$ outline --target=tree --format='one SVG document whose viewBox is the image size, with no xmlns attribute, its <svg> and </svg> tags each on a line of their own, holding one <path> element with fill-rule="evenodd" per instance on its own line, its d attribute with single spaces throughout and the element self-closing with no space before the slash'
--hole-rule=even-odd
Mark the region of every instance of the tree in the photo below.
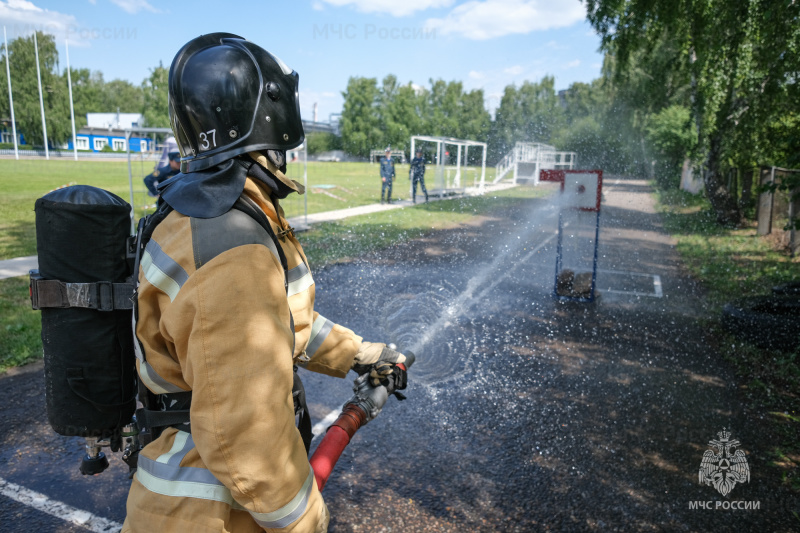
<svg viewBox="0 0 800 533">
<path fill-rule="evenodd" d="M 345 150 L 356 155 L 367 156 L 370 150 L 377 149 L 390 145 L 395 149 L 408 150 L 411 135 L 440 136 L 481 140 L 486 138 L 490 130 L 491 118 L 484 105 L 483 91 L 475 90 L 465 93 L 461 82 L 438 80 L 429 80 L 430 88 L 422 88 L 410 83 L 400 84 L 394 75 L 387 75 L 379 87 L 375 79 L 351 78 L 343 95 L 345 100 L 341 123 L 343 145 Z"/>
<path fill-rule="evenodd" d="M 591 84 L 577 82 L 573 83 L 567 90 L 563 92 L 563 99 L 564 117 L 568 125 L 578 120 L 591 116 L 595 116 L 605 108 L 602 87 L 597 79 Z"/>
<path fill-rule="evenodd" d="M 33 36 L 16 38 L 9 45 L 9 58 L 4 55 L 0 67 L 0 83 L 7 88 L 6 66 L 5 61 L 10 58 L 10 67 L 14 100 L 14 109 L 18 132 L 22 133 L 29 144 L 43 145 L 44 138 L 41 117 L 36 67 L 36 55 Z M 37 39 L 43 99 L 49 142 L 55 145 L 65 142 L 71 135 L 67 81 L 58 74 L 58 55 L 53 36 L 37 32 Z M 0 99 L 0 114 L 10 117 L 10 112 L 8 98 Z"/>
<path fill-rule="evenodd" d="M 770 125 L 798 106 L 796 99 L 787 105 L 786 97 L 795 90 L 797 73 L 800 68 L 800 33 L 797 22 L 800 18 L 800 3 L 789 0 L 755 0 L 732 2 L 723 0 L 656 2 L 649 0 L 586 0 L 589 20 L 602 37 L 604 48 L 615 56 L 618 73 L 628 72 L 631 66 L 630 57 L 640 54 L 638 66 L 656 78 L 669 74 L 688 73 L 690 106 L 695 138 L 694 161 L 702 167 L 706 192 L 721 224 L 737 224 L 742 216 L 734 192 L 728 189 L 726 175 L 730 166 L 768 157 L 767 138 Z M 663 35 L 670 35 L 672 54 L 661 54 L 668 61 L 652 62 L 654 45 L 665 41 Z"/>
<path fill-rule="evenodd" d="M 125 113 L 143 113 L 144 99 L 143 89 L 125 80 L 116 79 L 105 83 L 102 88 L 102 99 L 99 107 L 94 108 L 94 112 L 115 112 L 118 110 Z"/>
<path fill-rule="evenodd" d="M 485 106 L 485 100 L 483 90 L 477 89 L 461 95 L 461 103 L 459 115 L 460 133 L 461 138 L 465 139 L 483 141 L 487 140 L 491 131 L 491 116 Z M 480 150 L 475 150 L 471 153 L 477 163 L 482 155 Z"/>
<path fill-rule="evenodd" d="M 73 96 L 73 103 L 77 130 L 86 125 L 86 114 L 92 112 L 102 110 L 101 103 L 103 99 L 104 83 L 102 73 L 98 72 L 92 73 L 88 68 L 76 69 L 72 68 L 70 73 L 72 82 Z"/>
<path fill-rule="evenodd" d="M 429 102 L 427 113 L 423 118 L 425 131 L 427 135 L 462 138 L 460 121 L 461 117 L 460 106 L 463 89 L 461 82 L 452 82 L 448 83 L 441 79 L 435 80 L 430 79 L 430 89 L 427 95 Z"/>
<path fill-rule="evenodd" d="M 516 142 L 533 142 L 552 143 L 556 133 L 564 127 L 564 112 L 554 89 L 555 81 L 552 76 L 546 76 L 539 83 L 526 81 L 518 88 L 514 85 L 507 86 L 497 110 L 490 138 L 490 153 L 493 159 L 498 159 L 511 150 Z"/>
<path fill-rule="evenodd" d="M 379 94 L 376 78 L 351 77 L 348 81 L 346 91 L 342 93 L 344 101 L 341 123 L 342 142 L 344 150 L 352 154 L 363 157 L 368 157 L 371 150 L 385 145 L 385 136 L 380 124 L 380 117 L 377 104 Z"/>
<path fill-rule="evenodd" d="M 377 109 L 379 120 L 379 126 L 383 134 L 383 144 L 390 145 L 393 149 L 406 150 L 410 136 L 410 128 L 414 127 L 416 120 L 414 96 L 413 89 L 409 93 L 409 88 L 399 85 L 394 75 L 389 75 L 384 78 L 378 94 Z"/>
<path fill-rule="evenodd" d="M 639 150 L 635 132 L 627 112 L 628 106 L 622 101 L 613 84 L 607 79 L 601 78 L 589 84 L 577 82 L 561 93 L 563 113 L 561 128 L 555 132 L 551 141 L 559 150 L 576 152 L 579 168 L 599 168 L 608 172 L 623 173 L 634 171 L 637 166 L 636 155 Z"/>
<path fill-rule="evenodd" d="M 662 110 L 658 113 L 649 116 L 645 127 L 649 144 L 658 152 L 662 168 L 656 174 L 665 182 L 680 174 L 680 168 L 687 154 L 693 151 L 695 139 L 691 127 L 691 112 L 686 106 L 674 105 Z"/>
<path fill-rule="evenodd" d="M 340 139 L 332 133 L 322 132 L 311 132 L 306 135 L 306 143 L 309 155 L 313 155 L 324 152 L 340 149 Z"/>
<path fill-rule="evenodd" d="M 77 123 L 80 116 L 83 121 L 81 125 L 85 125 L 85 113 L 111 112 L 136 113 L 141 113 L 143 104 L 143 93 L 142 89 L 125 80 L 113 80 L 109 82 L 105 82 L 103 75 L 100 71 L 91 72 L 87 69 L 72 69 L 71 73 L 73 88 L 73 100 Z"/>
<path fill-rule="evenodd" d="M 145 123 L 149 127 L 170 127 L 168 103 L 168 70 L 159 62 L 159 66 L 151 70 L 150 76 L 142 82 L 143 100 L 143 105 L 141 108 Z"/>
</svg>

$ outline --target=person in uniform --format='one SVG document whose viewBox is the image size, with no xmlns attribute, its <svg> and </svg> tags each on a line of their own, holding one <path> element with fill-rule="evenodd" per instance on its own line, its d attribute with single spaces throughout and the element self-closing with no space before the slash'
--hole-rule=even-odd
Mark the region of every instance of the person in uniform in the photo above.
<svg viewBox="0 0 800 533">
<path fill-rule="evenodd" d="M 158 197 L 157 187 L 159 183 L 179 173 L 180 169 L 180 155 L 179 151 L 175 151 L 168 154 L 167 162 L 165 165 L 158 167 L 150 174 L 144 178 L 144 183 L 147 188 L 149 197 Z"/>
<path fill-rule="evenodd" d="M 303 186 L 285 176 L 285 153 L 305 140 L 297 97 L 298 75 L 272 54 L 235 34 L 217 33 L 194 38 L 177 53 L 169 72 L 170 121 L 181 151 L 181 173 L 159 185 L 159 220 L 139 260 L 136 319 L 137 369 L 141 384 L 160 399 L 167 416 L 176 404 L 188 409 L 188 420 L 165 427 L 159 436 L 141 450 L 129 494 L 123 532 L 326 532 L 329 515 L 309 464 L 304 436 L 296 425 L 295 382 L 298 367 L 340 378 L 352 369 L 376 382 L 391 376 L 404 378 L 405 356 L 381 343 L 366 342 L 351 330 L 320 315 L 314 310 L 315 286 L 306 255 L 285 218 L 279 201 L 289 194 L 303 193 Z"/>
<path fill-rule="evenodd" d="M 425 162 L 423 156 L 422 150 L 416 150 L 416 156 L 411 162 L 409 178 L 412 180 L 412 199 L 413 203 L 416 203 L 417 184 L 421 185 L 421 190 L 425 196 L 425 201 L 428 202 L 428 193 L 426 188 L 424 179 L 425 169 Z"/>
<path fill-rule="evenodd" d="M 381 204 L 384 204 L 384 194 L 386 194 L 386 202 L 391 205 L 392 182 L 395 175 L 395 170 L 394 163 L 391 156 L 391 151 L 388 147 L 385 152 L 385 156 L 380 161 L 380 174 L 382 182 L 381 193 Z"/>
<path fill-rule="evenodd" d="M 159 160 L 155 165 L 154 169 L 159 167 L 164 166 L 168 163 L 169 159 L 169 155 L 175 152 L 179 152 L 178 146 L 174 136 L 170 134 L 166 137 L 164 141 L 162 151 Z"/>
</svg>

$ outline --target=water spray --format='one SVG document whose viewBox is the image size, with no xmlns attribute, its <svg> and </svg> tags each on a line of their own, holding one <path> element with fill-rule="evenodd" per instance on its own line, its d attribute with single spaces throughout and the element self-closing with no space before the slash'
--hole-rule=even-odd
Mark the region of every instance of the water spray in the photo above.
<svg viewBox="0 0 800 533">
<path fill-rule="evenodd" d="M 457 288 L 444 281 L 435 291 L 419 294 L 415 300 L 393 300 L 384 314 L 387 318 L 385 327 L 390 334 L 414 352 L 429 351 L 427 347 L 438 338 L 442 332 L 468 315 L 474 307 L 491 299 L 491 294 L 512 275 L 517 267 L 535 259 L 542 249 L 551 244 L 557 236 L 556 229 L 558 212 L 561 207 L 561 195 L 556 195 L 553 203 L 541 207 L 527 219 L 521 229 L 511 234 L 489 263 L 482 266 L 468 279 L 464 288 Z M 457 347 L 449 346 L 454 357 L 435 357 L 431 352 L 415 373 L 415 383 L 426 385 L 434 383 L 443 376 L 453 377 L 455 368 L 472 348 L 468 339 L 459 338 L 456 342 L 461 344 Z M 534 239 L 539 242 L 532 246 L 528 244 Z"/>
</svg>

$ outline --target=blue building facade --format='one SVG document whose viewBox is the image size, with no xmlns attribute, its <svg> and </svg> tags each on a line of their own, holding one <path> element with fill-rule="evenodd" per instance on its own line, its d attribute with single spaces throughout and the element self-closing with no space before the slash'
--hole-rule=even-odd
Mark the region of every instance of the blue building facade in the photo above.
<svg viewBox="0 0 800 533">
<path fill-rule="evenodd" d="M 77 146 L 78 150 L 89 150 L 95 152 L 101 152 L 104 146 L 109 146 L 115 151 L 124 152 L 128 149 L 124 130 L 112 130 L 92 128 L 82 128 L 76 135 Z M 135 153 L 152 151 L 156 148 L 152 139 L 134 134 L 130 137 L 130 152 Z M 11 129 L 0 125 L 0 142 L 4 143 L 13 144 L 13 134 Z M 69 150 L 75 149 L 71 136 L 68 142 L 56 147 L 52 142 L 48 143 L 50 150 L 60 149 Z M 18 143 L 21 147 L 27 145 L 24 134 L 17 130 Z"/>
<path fill-rule="evenodd" d="M 136 132 L 132 133 L 130 139 L 126 139 L 125 130 L 137 128 L 143 121 L 143 117 L 136 113 L 121 113 L 86 113 L 87 124 L 76 133 L 76 138 L 74 144 L 72 137 L 64 144 L 56 145 L 50 140 L 48 144 L 49 149 L 73 150 L 77 144 L 77 150 L 100 152 L 107 146 L 117 152 L 124 152 L 129 149 L 133 153 L 154 151 L 156 147 L 153 140 Z M 0 142 L 12 144 L 13 140 L 12 125 L 9 117 L 0 118 Z M 22 146 L 27 145 L 24 133 L 17 127 L 18 144 Z"/>
<path fill-rule="evenodd" d="M 109 146 L 115 151 L 127 151 L 125 132 L 122 130 L 112 130 L 96 128 L 83 128 L 76 134 L 77 150 L 91 150 L 95 152 L 101 152 L 105 146 Z M 130 140 L 130 150 L 132 153 L 152 151 L 154 148 L 152 139 L 146 137 L 142 137 L 132 133 Z M 71 138 L 66 146 L 69 150 L 73 150 L 73 142 Z"/>
</svg>

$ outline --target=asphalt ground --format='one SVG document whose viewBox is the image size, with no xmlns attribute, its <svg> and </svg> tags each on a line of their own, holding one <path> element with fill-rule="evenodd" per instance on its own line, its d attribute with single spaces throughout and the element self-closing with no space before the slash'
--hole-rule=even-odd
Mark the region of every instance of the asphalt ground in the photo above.
<svg viewBox="0 0 800 533">
<path fill-rule="evenodd" d="M 422 531 L 798 531 L 799 497 L 781 485 L 780 470 L 769 465 L 772 440 L 764 413 L 746 403 L 729 367 L 701 324 L 706 311 L 701 288 L 686 275 L 653 207 L 652 192 L 644 181 L 612 178 L 605 181 L 598 247 L 597 298 L 591 304 L 553 300 L 559 210 L 553 199 L 530 200 L 518 209 L 495 213 L 349 263 L 333 265 L 315 272 L 319 312 L 374 341 L 392 341 L 417 353 L 405 403 L 391 399 L 380 416 L 356 433 L 323 493 L 332 515 L 331 531 Z M 110 470 L 94 478 L 81 477 L 77 470 L 82 450 L 81 440 L 56 436 L 47 426 L 40 367 L 0 378 L 0 478 L 115 522 L 123 521 L 127 478 L 124 465 L 113 456 Z M 749 482 L 737 484 L 726 497 L 697 480 L 707 443 L 725 428 L 742 444 L 750 470 Z M 81 531 L 85 530 L 0 495 L 1 531 Z M 303 374 L 313 416 L 317 422 L 349 398 L 351 381 Z M 562 244 L 585 236 L 574 221 L 564 231 Z"/>
</svg>

